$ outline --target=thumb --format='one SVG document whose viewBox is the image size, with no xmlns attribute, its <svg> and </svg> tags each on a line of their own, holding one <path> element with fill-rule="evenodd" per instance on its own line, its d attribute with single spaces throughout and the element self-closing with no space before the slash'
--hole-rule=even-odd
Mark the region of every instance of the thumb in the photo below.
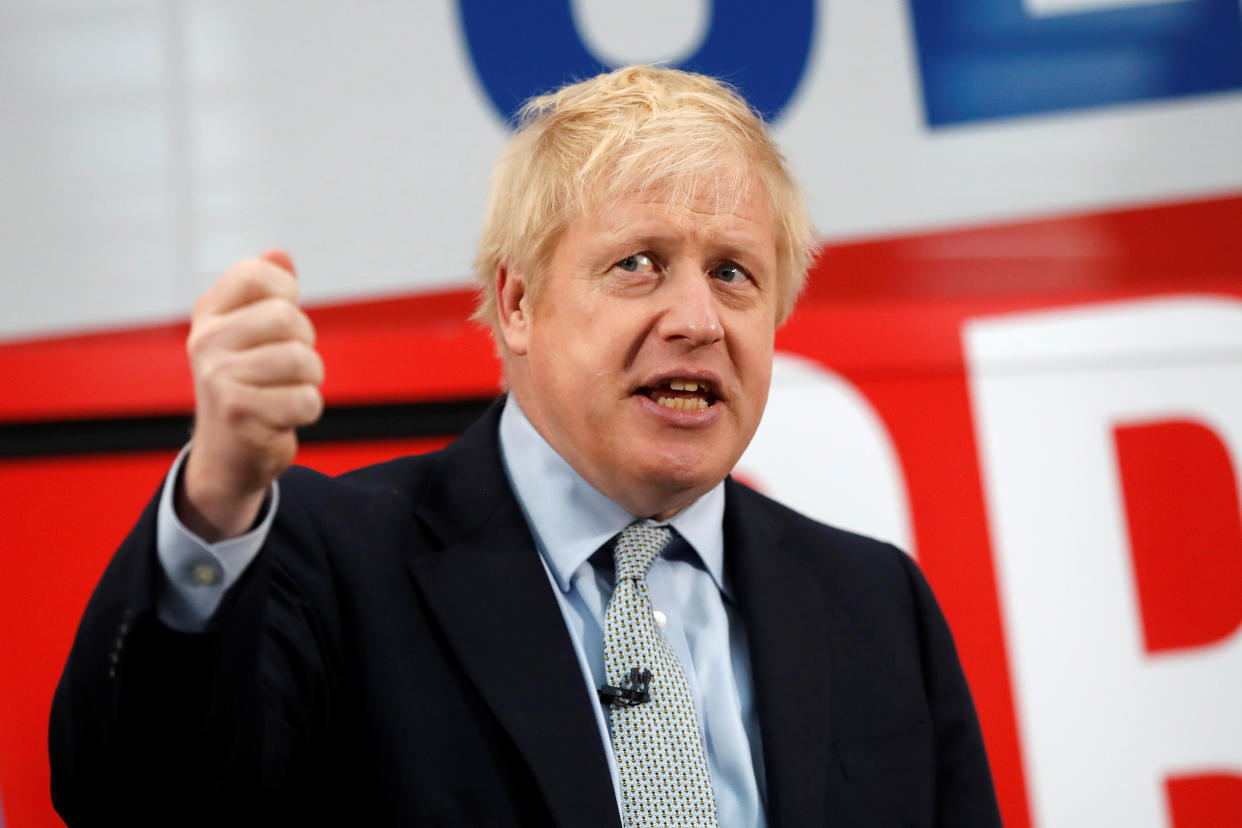
<svg viewBox="0 0 1242 828">
<path fill-rule="evenodd" d="M 296 270 L 293 262 L 288 253 L 281 249 L 270 249 L 261 254 L 260 258 L 281 268 L 296 276 Z"/>
</svg>

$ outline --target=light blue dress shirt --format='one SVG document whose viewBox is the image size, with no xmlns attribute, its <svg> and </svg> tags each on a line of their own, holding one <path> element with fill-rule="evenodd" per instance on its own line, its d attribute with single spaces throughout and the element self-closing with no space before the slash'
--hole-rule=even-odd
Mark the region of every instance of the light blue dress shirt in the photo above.
<svg viewBox="0 0 1242 828">
<path fill-rule="evenodd" d="M 675 530 L 674 541 L 652 565 L 646 580 L 654 608 L 666 618 L 663 630 L 684 668 L 699 718 L 721 826 L 765 826 L 763 761 L 745 632 L 724 577 L 723 546 L 724 489 L 722 483 L 665 523 Z M 531 424 L 511 396 L 500 420 L 499 437 L 506 473 L 529 526 L 573 642 L 606 754 L 618 803 L 621 790 L 608 722 L 609 709 L 598 700 L 596 689 L 607 683 L 603 652 L 603 618 L 613 587 L 612 558 L 604 546 L 636 518 L 592 487 L 563 460 Z M 158 555 L 166 577 L 157 610 L 162 621 L 183 632 L 203 629 L 231 584 L 239 578 L 266 539 L 280 494 L 274 484 L 267 516 L 261 524 L 245 536 L 209 545 L 185 528 L 176 516 L 171 491 L 185 457 L 184 451 L 170 471 L 161 502 L 157 526 Z"/>
</svg>

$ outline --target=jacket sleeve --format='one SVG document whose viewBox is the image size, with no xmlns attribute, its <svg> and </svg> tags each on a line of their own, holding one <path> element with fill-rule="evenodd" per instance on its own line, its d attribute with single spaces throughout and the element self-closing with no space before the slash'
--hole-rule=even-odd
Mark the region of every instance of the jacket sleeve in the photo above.
<svg viewBox="0 0 1242 828">
<path fill-rule="evenodd" d="M 54 697 L 49 732 L 53 804 L 68 825 L 206 824 L 226 817 L 232 823 L 263 819 L 253 804 L 271 801 L 294 771 L 294 760 L 310 753 L 332 685 L 330 659 L 334 606 L 321 543 L 313 528 L 278 518 L 264 549 L 226 597 L 211 623 L 202 633 L 178 633 L 158 621 L 156 600 L 162 574 L 156 552 L 157 494 L 110 562 L 87 606 Z"/>
</svg>

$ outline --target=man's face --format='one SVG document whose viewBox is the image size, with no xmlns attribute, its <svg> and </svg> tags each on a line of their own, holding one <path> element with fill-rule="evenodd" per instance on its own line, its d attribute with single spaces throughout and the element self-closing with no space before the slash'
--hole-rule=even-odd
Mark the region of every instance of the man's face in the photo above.
<svg viewBox="0 0 1242 828">
<path fill-rule="evenodd" d="M 769 388 L 779 292 L 774 221 L 762 192 L 740 201 L 726 196 L 698 198 L 688 205 L 674 205 L 649 194 L 634 194 L 569 224 L 559 242 L 534 305 L 520 289 L 520 274 L 502 279 L 502 332 L 512 353 L 506 364 L 509 382 L 521 406 L 540 433 L 592 485 L 636 515 L 665 517 L 677 512 L 724 479 L 751 439 L 764 409 Z M 715 180 L 701 182 L 700 193 L 718 192 Z"/>
</svg>

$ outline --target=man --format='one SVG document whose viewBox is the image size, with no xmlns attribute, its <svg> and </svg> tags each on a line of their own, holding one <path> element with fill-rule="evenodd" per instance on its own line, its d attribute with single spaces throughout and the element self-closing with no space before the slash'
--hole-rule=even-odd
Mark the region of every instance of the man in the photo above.
<svg viewBox="0 0 1242 828">
<path fill-rule="evenodd" d="M 297 446 L 293 429 L 318 417 L 321 373 L 310 323 L 298 309 L 291 261 L 278 251 L 233 267 L 195 306 L 189 346 L 197 393 L 195 440 L 108 569 L 86 612 L 52 709 L 53 800 L 71 825 L 109 821 L 512 825 L 995 825 L 1000 823 L 974 710 L 945 624 L 917 568 L 894 548 L 814 523 L 727 479 L 758 425 L 767 398 L 775 330 L 794 306 L 813 239 L 804 204 L 761 123 L 738 96 L 710 79 L 665 69 L 631 67 L 534 99 L 497 169 L 477 263 L 483 293 L 478 316 L 493 328 L 510 394 L 450 448 L 330 479 L 289 466 Z"/>
</svg>

